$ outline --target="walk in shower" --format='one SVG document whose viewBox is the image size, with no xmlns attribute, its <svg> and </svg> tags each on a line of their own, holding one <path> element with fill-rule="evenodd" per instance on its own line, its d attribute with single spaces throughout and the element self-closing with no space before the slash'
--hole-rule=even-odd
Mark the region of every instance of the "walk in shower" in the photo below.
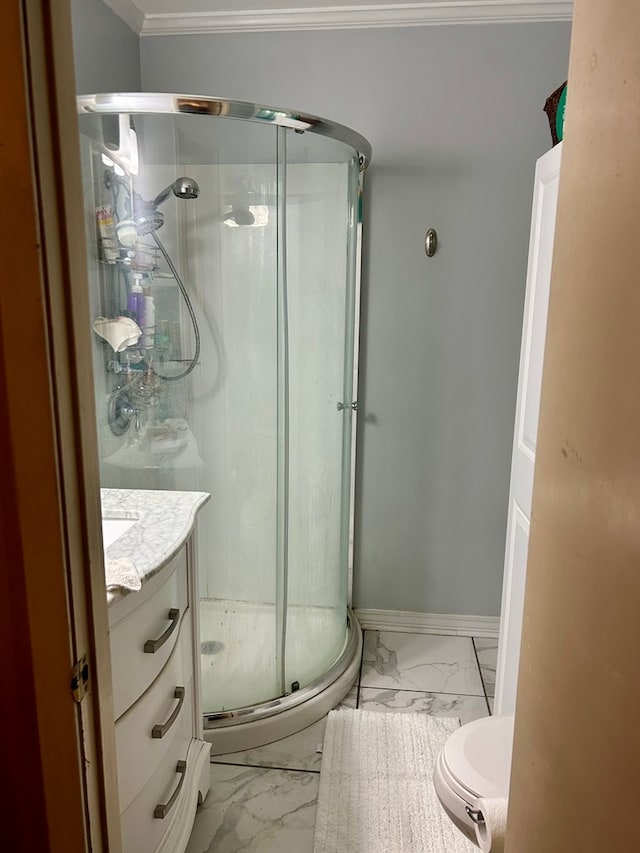
<svg viewBox="0 0 640 853">
<path fill-rule="evenodd" d="M 362 178 L 371 154 L 367 141 L 346 127 L 300 113 L 221 99 L 152 93 L 84 96 L 78 100 L 86 207 L 96 398 L 102 485 L 115 488 L 200 489 L 213 495 L 199 515 L 197 546 L 200 586 L 201 679 L 205 730 L 219 753 L 267 741 L 308 725 L 344 696 L 357 673 L 361 633 L 350 611 L 353 477 Z"/>
</svg>

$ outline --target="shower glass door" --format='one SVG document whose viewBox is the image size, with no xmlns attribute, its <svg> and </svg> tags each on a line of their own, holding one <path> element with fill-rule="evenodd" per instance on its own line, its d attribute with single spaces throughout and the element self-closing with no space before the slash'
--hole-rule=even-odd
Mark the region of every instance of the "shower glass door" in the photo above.
<svg viewBox="0 0 640 853">
<path fill-rule="evenodd" d="M 282 586 L 276 521 L 279 501 L 278 460 L 279 387 L 276 367 L 278 354 L 278 209 L 277 130 L 273 127 L 208 117 L 200 118 L 203 137 L 194 138 L 193 117 L 186 116 L 181 152 L 192 161 L 196 142 L 200 162 L 190 168 L 201 183 L 203 204 L 196 222 L 185 223 L 181 239 L 183 256 L 200 293 L 208 344 L 203 347 L 201 385 L 194 383 L 191 404 L 205 463 L 204 489 L 212 494 L 207 516 L 199 519 L 198 536 L 201 605 L 200 618 L 203 713 L 217 713 L 265 702 L 281 695 L 280 643 Z"/>
<path fill-rule="evenodd" d="M 348 519 L 350 509 L 354 303 L 354 249 L 357 223 L 358 165 L 352 148 L 324 137 L 281 129 L 286 145 L 286 161 L 281 189 L 284 194 L 284 269 L 279 272 L 279 287 L 286 289 L 287 325 L 280 324 L 279 334 L 286 336 L 287 384 L 279 392 L 287 395 L 287 493 L 280 496 L 288 519 L 285 561 L 286 605 L 284 628 L 284 692 L 292 692 L 311 683 L 324 674 L 340 656 L 347 638 Z"/>
</svg>

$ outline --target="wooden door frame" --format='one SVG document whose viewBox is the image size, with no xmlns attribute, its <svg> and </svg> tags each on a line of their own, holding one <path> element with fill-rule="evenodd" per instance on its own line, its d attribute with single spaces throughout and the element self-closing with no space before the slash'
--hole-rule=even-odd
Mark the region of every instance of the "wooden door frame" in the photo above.
<svg viewBox="0 0 640 853">
<path fill-rule="evenodd" d="M 636 0 L 575 0 L 563 158 L 560 182 L 536 463 L 506 845 L 507 853 L 553 853 L 640 850 L 640 831 L 634 798 L 640 752 L 637 630 L 640 593 L 640 399 L 638 391 L 640 356 L 640 288 L 638 282 L 638 221 L 640 217 L 640 67 L 637 60 L 640 31 L 640 7 Z"/>
<path fill-rule="evenodd" d="M 6 698 L 2 703 L 2 742 L 10 779 L 9 834 L 14 849 L 74 853 L 87 850 L 119 852 L 121 848 L 118 811 L 108 629 L 103 564 L 82 193 L 76 114 L 70 0 L 11 0 L 0 5 L 0 89 L 5 119 L 0 126 L 0 173 L 3 185 L 0 226 L 5 239 L 0 290 L 0 426 L 3 477 L 0 552 L 3 564 L 0 629 Z M 81 703 L 74 702 L 70 687 L 72 665 L 85 654 L 89 665 L 90 688 Z"/>
</svg>

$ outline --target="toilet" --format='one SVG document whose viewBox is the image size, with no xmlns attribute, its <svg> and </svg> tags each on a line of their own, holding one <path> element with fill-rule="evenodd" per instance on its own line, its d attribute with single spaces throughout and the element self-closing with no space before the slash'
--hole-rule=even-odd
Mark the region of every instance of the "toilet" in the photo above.
<svg viewBox="0 0 640 853">
<path fill-rule="evenodd" d="M 443 808 L 453 822 L 467 838 L 476 844 L 475 823 L 467 810 L 476 810 L 478 798 L 508 798 L 514 724 L 514 714 L 483 718 L 469 723 L 456 730 L 447 740 L 438 758 L 434 772 L 434 787 Z"/>
</svg>

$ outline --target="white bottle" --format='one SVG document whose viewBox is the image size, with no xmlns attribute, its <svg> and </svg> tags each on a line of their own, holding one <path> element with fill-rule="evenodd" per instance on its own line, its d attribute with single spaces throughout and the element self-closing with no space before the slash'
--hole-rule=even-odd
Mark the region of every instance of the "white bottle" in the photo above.
<svg viewBox="0 0 640 853">
<path fill-rule="evenodd" d="M 149 287 L 143 287 L 144 296 L 145 310 L 143 336 L 143 346 L 148 349 L 154 347 L 155 329 L 155 306 L 153 297 L 151 296 Z"/>
</svg>

